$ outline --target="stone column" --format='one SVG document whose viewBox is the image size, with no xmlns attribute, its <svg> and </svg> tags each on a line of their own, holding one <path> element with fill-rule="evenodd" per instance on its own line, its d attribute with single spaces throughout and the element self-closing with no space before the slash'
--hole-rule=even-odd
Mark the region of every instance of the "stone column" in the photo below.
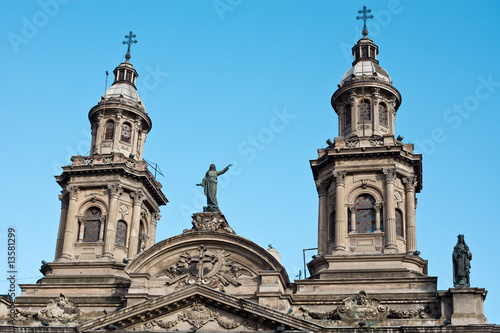
<svg viewBox="0 0 500 333">
<path fill-rule="evenodd" d="M 396 236 L 395 213 L 395 206 L 394 191 L 396 176 L 396 168 L 392 168 L 390 169 L 384 169 L 383 172 L 385 175 L 385 183 L 386 187 L 385 196 L 385 218 L 386 222 L 384 227 L 385 239 L 385 253 L 397 253 Z"/>
<path fill-rule="evenodd" d="M 380 130 L 379 121 L 379 106 L 380 92 L 379 94 L 380 89 L 379 88 L 375 88 L 373 94 L 372 93 L 373 109 L 372 128 L 372 134 L 373 134 L 375 130 Z"/>
<path fill-rule="evenodd" d="M 350 211 L 350 215 L 351 221 L 350 225 L 351 227 L 351 233 L 356 233 L 356 205 L 354 204 L 349 204 L 348 207 Z"/>
<path fill-rule="evenodd" d="M 104 229 L 106 225 L 106 217 L 104 214 L 100 219 L 101 224 L 100 225 L 99 237 L 99 241 L 103 241 L 104 231 Z"/>
<path fill-rule="evenodd" d="M 100 154 L 101 150 L 103 135 L 104 126 L 102 113 L 98 112 L 100 113 L 97 116 L 97 130 L 92 132 L 92 139 L 93 145 L 91 146 L 93 150 L 93 155 L 96 154 Z"/>
<path fill-rule="evenodd" d="M 374 209 L 375 207 L 376 217 L 376 228 L 375 232 L 381 232 L 381 216 L 380 216 L 382 205 L 380 204 L 375 204 Z"/>
<path fill-rule="evenodd" d="M 327 194 L 330 183 L 329 181 L 321 181 L 317 186 L 318 195 L 319 199 L 318 227 L 318 255 L 325 254 L 327 251 L 327 243 L 328 235 L 327 231 L 328 225 L 328 199 Z"/>
<path fill-rule="evenodd" d="M 357 128 L 358 116 L 359 116 L 357 111 L 356 102 L 356 94 L 353 92 L 352 91 L 349 97 L 349 102 L 351 106 L 351 131 L 352 133 L 356 132 Z"/>
<path fill-rule="evenodd" d="M 59 198 L 61 201 L 61 211 L 60 220 L 57 239 L 56 247 L 55 260 L 59 258 L 61 256 L 63 245 L 66 225 L 68 209 L 69 200 L 67 195 L 63 192 L 65 194 L 61 194 L 60 193 Z"/>
<path fill-rule="evenodd" d="M 130 195 L 133 200 L 133 205 L 132 220 L 130 232 L 130 238 L 128 250 L 128 257 L 133 258 L 137 254 L 139 242 L 140 215 L 142 203 L 145 199 L 145 196 L 142 190 L 139 190 L 134 192 Z"/>
<path fill-rule="evenodd" d="M 120 150 L 120 146 L 119 141 L 121 137 L 121 125 L 122 111 L 120 110 L 118 110 L 116 116 L 115 123 L 115 127 L 113 144 L 112 151 L 115 152 L 119 152 Z"/>
<path fill-rule="evenodd" d="M 112 259 L 114 256 L 114 248 L 116 233 L 116 229 L 118 210 L 118 199 L 123 191 L 123 187 L 118 183 L 113 184 L 108 184 L 108 186 L 110 197 L 109 209 L 107 218 L 105 239 L 104 250 L 103 256 Z"/>
<path fill-rule="evenodd" d="M 80 227 L 77 241 L 82 243 L 84 235 L 84 231 L 86 224 L 86 220 L 85 216 L 78 216 L 78 220 L 79 224 Z"/>
<path fill-rule="evenodd" d="M 415 188 L 417 184 L 416 177 L 412 176 L 413 177 L 406 177 L 402 180 L 405 186 L 405 193 L 406 213 L 405 211 L 406 219 L 406 251 L 409 255 L 417 250 L 416 241 L 416 231 L 415 208 Z"/>
<path fill-rule="evenodd" d="M 335 178 L 336 190 L 336 196 L 335 229 L 335 242 L 334 251 L 341 252 L 345 252 L 346 250 L 347 222 L 346 224 L 344 198 L 345 182 L 346 170 L 342 170 L 338 171 L 332 171 Z"/>
<path fill-rule="evenodd" d="M 146 138 L 147 134 L 145 130 L 141 130 L 138 136 L 137 149 L 137 155 L 138 159 L 142 159 L 142 148 Z"/>
<path fill-rule="evenodd" d="M 75 242 L 75 236 L 76 216 L 78 209 L 77 203 L 78 199 L 79 189 L 77 186 L 67 186 L 66 190 L 69 195 L 69 200 L 66 221 L 66 225 L 64 235 L 63 249 L 62 253 L 61 258 L 67 259 L 71 259 L 74 251 L 73 246 Z"/>
<path fill-rule="evenodd" d="M 155 238 L 157 223 L 161 218 L 161 214 L 160 216 L 159 212 L 156 212 L 151 215 L 150 228 L 150 235 L 148 247 L 150 247 L 154 245 L 155 243 Z"/>
</svg>

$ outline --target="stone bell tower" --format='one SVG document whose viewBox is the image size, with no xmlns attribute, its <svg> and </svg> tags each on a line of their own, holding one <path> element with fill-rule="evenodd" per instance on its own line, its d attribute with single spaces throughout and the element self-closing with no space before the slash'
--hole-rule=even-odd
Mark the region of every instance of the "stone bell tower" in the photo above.
<svg viewBox="0 0 500 333">
<path fill-rule="evenodd" d="M 55 257 L 55 261 L 121 261 L 125 258 L 132 258 L 140 252 L 154 244 L 156 225 L 159 218 L 159 207 L 166 204 L 167 200 L 161 189 L 161 185 L 148 169 L 148 165 L 143 158 L 143 149 L 147 134 L 151 129 L 152 123 L 138 94 L 135 85 L 138 75 L 130 61 L 130 44 L 134 42 L 131 34 L 128 41 L 129 49 L 124 62 L 118 65 L 114 71 L 114 82 L 97 104 L 89 112 L 92 134 L 91 150 L 89 156 L 73 156 L 71 165 L 63 167 L 63 173 L 55 178 L 63 189 L 61 194 L 62 208 Z"/>
<path fill-rule="evenodd" d="M 405 269 L 426 275 L 427 262 L 419 257 L 416 244 L 415 195 L 422 189 L 422 155 L 413 153 L 413 144 L 404 144 L 399 136 L 396 140 L 394 128 L 396 116 L 401 103 L 401 95 L 393 85 L 390 75 L 378 64 L 378 46 L 369 38 L 365 25 L 363 36 L 352 49 L 354 60 L 350 69 L 346 72 L 331 99 L 331 104 L 338 116 L 338 135 L 327 148 L 318 150 L 318 158 L 310 161 L 319 196 L 318 255 L 309 265 L 313 275 L 330 270 L 352 269 L 355 265 L 361 269 Z"/>
</svg>

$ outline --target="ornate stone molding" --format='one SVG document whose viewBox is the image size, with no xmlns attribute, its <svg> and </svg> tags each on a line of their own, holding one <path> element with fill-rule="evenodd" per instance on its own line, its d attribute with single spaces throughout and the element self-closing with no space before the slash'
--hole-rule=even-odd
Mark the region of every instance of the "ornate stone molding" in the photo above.
<svg viewBox="0 0 500 333">
<path fill-rule="evenodd" d="M 118 122 L 120 121 L 123 115 L 123 111 L 120 109 L 118 109 L 116 113 L 116 116 L 115 117 Z M 116 123 L 115 127 L 117 125 Z"/>
<path fill-rule="evenodd" d="M 379 213 L 380 213 L 380 212 L 382 208 L 382 204 L 378 203 L 379 204 L 375 204 L 374 207 L 375 211 Z"/>
<path fill-rule="evenodd" d="M 80 190 L 78 186 L 67 186 L 66 189 L 69 195 L 69 199 L 71 200 L 72 199 L 76 200 L 78 199 L 78 195 Z"/>
<path fill-rule="evenodd" d="M 362 321 L 376 323 L 385 319 L 389 313 L 389 308 L 385 305 L 381 305 L 379 299 L 370 297 L 363 291 L 361 291 L 356 295 L 351 296 L 343 301 L 345 304 L 337 307 L 337 312 L 341 319 L 346 322 L 351 323 Z"/>
<path fill-rule="evenodd" d="M 184 232 L 201 231 L 214 231 L 223 232 L 231 234 L 235 234 L 234 230 L 230 227 L 227 221 L 224 216 L 221 212 L 206 212 L 202 213 L 197 213 L 193 214 L 192 218 L 193 218 L 192 222 L 193 226 L 192 229 L 185 229 Z"/>
<path fill-rule="evenodd" d="M 417 180 L 415 175 L 414 175 L 410 177 L 404 177 L 402 181 L 405 187 L 405 190 L 408 191 L 415 191 L 415 187 L 417 186 Z"/>
<path fill-rule="evenodd" d="M 253 273 L 242 265 L 232 260 L 229 253 L 227 253 L 223 250 L 209 250 L 203 245 L 201 245 L 195 250 L 188 251 L 181 255 L 175 264 L 168 267 L 156 277 L 166 276 L 168 278 L 167 285 L 178 283 L 178 288 L 183 287 L 188 285 L 199 284 L 224 291 L 226 286 L 232 285 L 237 287 L 242 284 L 236 280 L 242 276 L 253 277 Z"/>
<path fill-rule="evenodd" d="M 321 196 L 326 195 L 330 185 L 330 181 L 326 180 L 325 181 L 317 182 L 316 183 L 317 189 L 319 196 Z"/>
<path fill-rule="evenodd" d="M 384 167 L 383 172 L 385 176 L 386 183 L 394 183 L 396 179 L 397 171 L 397 169 L 395 168 L 385 168 Z"/>
<path fill-rule="evenodd" d="M 335 179 L 336 186 L 344 186 L 345 184 L 345 179 L 347 172 L 346 170 L 340 170 L 336 171 L 333 171 L 333 175 Z"/>
<path fill-rule="evenodd" d="M 349 148 L 354 148 L 358 146 L 359 146 L 359 141 L 357 140 L 349 140 L 351 141 L 346 141 L 346 147 Z"/>
<path fill-rule="evenodd" d="M 147 198 L 142 190 L 139 190 L 131 193 L 130 192 L 130 196 L 133 200 L 135 206 L 137 204 L 142 204 L 142 202 Z"/>
<path fill-rule="evenodd" d="M 74 305 L 74 303 L 63 294 L 61 293 L 57 299 L 49 301 L 46 307 L 38 312 L 38 318 L 52 320 L 57 320 L 61 322 L 66 323 L 74 321 L 80 316 L 80 309 Z"/>
<path fill-rule="evenodd" d="M 151 222 L 153 222 L 157 223 L 157 220 L 158 222 L 161 218 L 161 216 L 159 212 L 154 212 L 151 216 Z"/>
<path fill-rule="evenodd" d="M 320 312 L 312 311 L 306 307 L 305 306 L 301 306 L 297 309 L 302 312 L 309 317 L 314 320 L 337 320 L 341 318 L 338 316 L 337 309 L 325 312 Z"/>
<path fill-rule="evenodd" d="M 431 312 L 431 310 L 429 306 L 425 306 L 415 309 L 411 310 L 395 309 L 390 309 L 389 311 L 388 318 L 403 319 L 409 319 L 418 317 L 422 319 L 425 318 L 426 314 Z"/>
<path fill-rule="evenodd" d="M 122 186 L 118 183 L 113 183 L 115 184 L 108 184 L 109 194 L 110 192 L 111 197 L 113 197 L 117 198 L 122 194 L 123 190 Z"/>
</svg>

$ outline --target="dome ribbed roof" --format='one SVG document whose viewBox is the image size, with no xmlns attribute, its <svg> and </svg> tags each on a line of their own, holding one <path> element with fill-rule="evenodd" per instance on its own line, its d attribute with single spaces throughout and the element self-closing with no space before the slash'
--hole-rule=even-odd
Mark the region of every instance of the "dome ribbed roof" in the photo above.
<svg viewBox="0 0 500 333">
<path fill-rule="evenodd" d="M 105 99 L 112 98 L 123 98 L 127 99 L 132 102 L 137 103 L 143 103 L 137 92 L 136 88 L 128 83 L 122 82 L 120 83 L 116 83 L 111 86 L 106 92 L 104 96 Z"/>
<path fill-rule="evenodd" d="M 387 71 L 377 64 L 372 61 L 368 60 L 362 60 L 364 61 L 359 61 L 351 68 L 345 73 L 341 81 L 341 85 L 342 85 L 354 79 L 360 79 L 363 75 L 368 78 L 374 78 L 385 82 L 391 84 L 391 79 Z"/>
</svg>

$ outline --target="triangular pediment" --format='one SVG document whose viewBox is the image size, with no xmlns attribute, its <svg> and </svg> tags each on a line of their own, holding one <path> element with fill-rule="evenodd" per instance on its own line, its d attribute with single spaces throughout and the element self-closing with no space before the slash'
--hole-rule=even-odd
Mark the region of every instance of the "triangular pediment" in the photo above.
<svg viewBox="0 0 500 333">
<path fill-rule="evenodd" d="M 188 331 L 194 328 L 206 331 L 250 331 L 275 330 L 282 326 L 285 330 L 306 331 L 321 331 L 323 326 L 297 318 L 263 305 L 218 291 L 201 285 L 193 285 L 175 291 L 169 294 L 145 301 L 84 323 L 77 327 L 78 332 L 100 330 L 114 330 L 159 331 L 173 330 Z"/>
</svg>

